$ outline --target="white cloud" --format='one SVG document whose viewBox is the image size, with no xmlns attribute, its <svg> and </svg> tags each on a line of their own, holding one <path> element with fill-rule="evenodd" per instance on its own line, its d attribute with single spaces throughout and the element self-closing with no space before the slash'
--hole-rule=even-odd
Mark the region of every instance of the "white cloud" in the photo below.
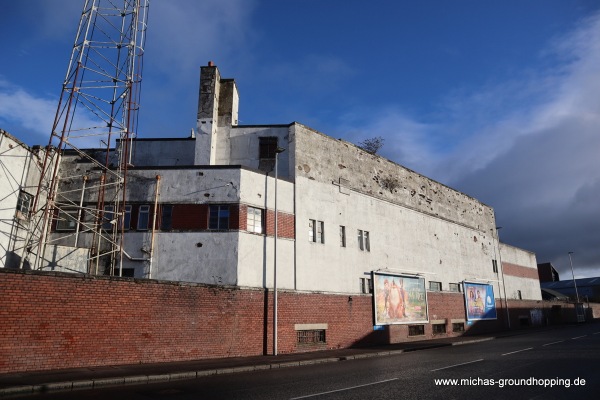
<svg viewBox="0 0 600 400">
<path fill-rule="evenodd" d="M 562 263 L 566 252 L 575 251 L 578 255 L 578 272 L 582 276 L 600 268 L 600 231 L 596 226 L 600 216 L 597 200 L 600 196 L 600 158 L 597 153 L 600 148 L 600 73 L 600 13 L 581 23 L 577 30 L 550 45 L 543 57 L 551 57 L 553 67 L 534 71 L 523 71 L 509 82 L 490 83 L 476 92 L 458 90 L 443 99 L 435 123 L 421 122 L 399 107 L 391 107 L 366 120 L 353 120 L 346 124 L 351 141 L 357 142 L 367 137 L 382 136 L 387 140 L 381 154 L 406 166 L 476 197 L 495 208 L 499 224 L 504 226 L 502 240 L 538 253 L 538 261 Z"/>
<path fill-rule="evenodd" d="M 0 120 L 21 125 L 27 129 L 31 134 L 35 135 L 37 140 L 49 137 L 57 105 L 57 99 L 43 98 L 37 97 L 27 92 L 23 89 L 4 80 L 0 79 Z"/>
<path fill-rule="evenodd" d="M 152 2 L 149 13 L 148 20 L 149 27 L 145 58 L 147 62 L 151 62 L 154 68 L 160 69 L 170 81 L 182 78 L 181 73 L 188 77 L 189 71 L 193 71 L 195 77 L 198 66 L 205 65 L 207 61 L 214 60 L 218 66 L 222 59 L 226 58 L 233 63 L 234 52 L 243 48 L 242 44 L 247 41 L 251 41 L 250 15 L 254 7 L 254 1 L 242 0 L 207 0 L 200 2 L 192 0 Z"/>
<path fill-rule="evenodd" d="M 43 98 L 30 93 L 24 89 L 0 78 L 0 126 L 19 126 L 19 132 L 14 132 L 29 145 L 34 144 L 47 143 L 53 126 L 58 104 L 58 98 Z M 106 123 L 87 111 L 86 107 L 80 106 L 74 114 L 75 120 L 71 126 L 72 130 L 67 137 L 71 145 L 81 148 L 94 147 L 104 147 L 100 141 L 102 139 L 106 140 L 106 134 L 94 127 L 106 126 Z M 58 129 L 62 128 L 62 122 L 59 123 Z M 76 129 L 84 129 L 77 133 Z M 58 144 L 56 138 L 53 144 Z"/>
</svg>

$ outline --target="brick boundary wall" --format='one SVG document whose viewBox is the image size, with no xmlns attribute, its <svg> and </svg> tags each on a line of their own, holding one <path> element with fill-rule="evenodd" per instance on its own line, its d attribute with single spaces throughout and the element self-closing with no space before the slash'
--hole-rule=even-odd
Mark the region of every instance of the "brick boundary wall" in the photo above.
<svg viewBox="0 0 600 400">
<path fill-rule="evenodd" d="M 265 290 L 126 278 L 88 276 L 51 272 L 24 272 L 0 269 L 0 327 L 0 373 L 111 365 L 163 362 L 213 358 L 263 355 L 272 353 L 272 295 Z M 360 342 L 371 343 L 381 342 L 385 337 L 372 334 L 371 295 L 351 296 L 330 294 L 281 291 L 278 295 L 278 349 L 280 353 L 299 352 L 352 346 Z M 328 323 L 327 345 L 297 345 L 295 324 Z"/>
<path fill-rule="evenodd" d="M 88 276 L 50 272 L 19 271 L 0 269 L 0 374 L 4 373 L 82 367 L 179 361 L 199 359 L 272 354 L 272 295 L 265 290 L 127 278 Z M 466 333 L 452 331 L 452 320 L 465 320 L 463 293 L 428 292 L 430 321 L 446 320 L 447 334 L 433 335 L 431 324 L 424 324 L 426 334 L 412 337 L 408 335 L 409 325 L 393 325 L 377 332 L 372 328 L 372 295 L 331 294 L 308 292 L 282 291 L 278 295 L 278 349 L 280 353 L 300 352 L 375 344 L 391 343 L 493 331 L 504 329 L 503 301 L 497 300 L 498 320 L 465 324 Z M 326 344 L 297 344 L 297 326 L 326 326 Z M 514 328 L 531 309 L 541 307 L 545 302 L 508 300 Z M 552 303 L 544 305 L 547 313 L 562 322 L 570 322 L 569 305 L 550 314 Z"/>
</svg>

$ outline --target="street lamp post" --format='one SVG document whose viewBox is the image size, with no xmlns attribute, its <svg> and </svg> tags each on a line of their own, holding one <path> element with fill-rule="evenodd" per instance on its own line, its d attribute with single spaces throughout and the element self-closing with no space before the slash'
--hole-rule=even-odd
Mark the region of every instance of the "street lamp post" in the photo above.
<svg viewBox="0 0 600 400">
<path fill-rule="evenodd" d="M 505 306 L 507 318 L 507 326 L 510 331 L 510 327 L 511 329 L 509 311 L 507 299 L 506 288 L 503 268 L 501 256 L 501 250 L 500 245 L 499 230 L 503 228 L 501 227 L 496 227 L 497 238 L 498 244 L 498 253 L 501 276 L 502 283 L 504 296 Z"/>
<path fill-rule="evenodd" d="M 278 171 L 278 155 L 286 150 L 278 146 L 275 150 L 275 167 L 274 204 L 274 265 L 273 298 L 273 354 L 278 356 L 278 350 L 277 346 L 278 338 L 278 304 L 277 281 L 277 248 L 278 226 L 278 216 L 277 193 Z"/>
<path fill-rule="evenodd" d="M 573 282 L 576 294 L 576 300 L 578 304 L 579 302 L 579 298 L 578 291 L 574 274 L 573 264 L 572 260 L 572 256 L 573 252 L 568 252 L 569 257 L 570 261 L 570 265 L 572 273 Z"/>
</svg>

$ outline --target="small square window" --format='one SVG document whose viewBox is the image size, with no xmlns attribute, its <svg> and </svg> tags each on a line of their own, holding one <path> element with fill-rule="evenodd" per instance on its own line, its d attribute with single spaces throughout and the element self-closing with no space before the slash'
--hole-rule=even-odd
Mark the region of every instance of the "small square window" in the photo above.
<svg viewBox="0 0 600 400">
<path fill-rule="evenodd" d="M 441 282 L 431 281 L 429 283 L 429 290 L 432 291 L 440 291 L 442 290 L 442 286 Z"/>
<path fill-rule="evenodd" d="M 359 278 L 360 290 L 361 293 L 366 294 L 371 293 L 373 292 L 372 281 L 370 278 Z"/>
<path fill-rule="evenodd" d="M 263 213 L 261 209 L 253 207 L 247 207 L 247 231 L 257 233 L 262 233 L 263 229 L 262 217 Z"/>
<path fill-rule="evenodd" d="M 453 292 L 460 292 L 460 284 L 458 283 L 449 283 L 449 290 Z"/>
<path fill-rule="evenodd" d="M 229 220 L 230 214 L 228 205 L 211 205 L 209 208 L 209 229 L 220 230 L 224 230 L 229 229 Z"/>
<path fill-rule="evenodd" d="M 78 210 L 72 209 L 67 210 L 59 210 L 56 226 L 56 231 L 75 231 L 77 227 Z"/>
<path fill-rule="evenodd" d="M 453 332 L 464 332 L 465 330 L 464 326 L 464 322 L 459 322 L 461 323 L 452 323 L 452 326 Z"/>
<path fill-rule="evenodd" d="M 409 328 L 409 336 L 421 336 L 425 334 L 425 332 L 424 325 L 409 325 L 408 330 Z"/>
<path fill-rule="evenodd" d="M 326 331 L 323 329 L 317 329 L 315 330 L 301 330 L 297 331 L 297 344 L 326 344 Z"/>
<path fill-rule="evenodd" d="M 432 324 L 432 332 L 434 335 L 439 334 L 445 334 L 446 332 L 446 324 Z"/>
<path fill-rule="evenodd" d="M 31 208 L 33 204 L 33 196 L 27 192 L 21 191 L 18 198 L 16 210 L 20 212 L 25 218 L 27 218 L 31 210 Z"/>
</svg>

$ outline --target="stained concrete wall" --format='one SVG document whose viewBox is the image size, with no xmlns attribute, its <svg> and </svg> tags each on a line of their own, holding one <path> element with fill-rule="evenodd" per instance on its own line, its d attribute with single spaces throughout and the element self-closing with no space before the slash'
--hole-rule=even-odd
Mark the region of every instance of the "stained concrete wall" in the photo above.
<svg viewBox="0 0 600 400">
<path fill-rule="evenodd" d="M 279 146 L 286 150 L 278 155 L 278 176 L 282 178 L 289 178 L 293 177 L 294 153 L 292 145 L 293 138 L 290 134 L 290 125 L 268 125 L 266 126 L 242 126 L 220 129 L 218 133 L 218 140 L 216 146 L 216 150 L 215 161 L 217 165 L 242 165 L 250 168 L 257 169 L 261 168 L 259 157 L 259 141 L 261 137 L 277 137 Z"/>
<path fill-rule="evenodd" d="M 195 156 L 194 147 L 196 138 L 182 138 L 180 139 L 137 139 L 132 141 L 131 151 L 132 153 L 132 163 L 135 167 L 156 166 L 182 166 L 193 165 Z"/>
<path fill-rule="evenodd" d="M 273 287 L 273 238 L 241 231 L 223 232 L 198 231 L 194 232 L 156 232 L 154 256 L 150 264 L 151 231 L 138 232 L 132 231 L 125 233 L 124 248 L 127 255 L 123 260 L 123 269 L 133 268 L 135 277 L 151 277 L 157 279 L 257 287 Z M 132 168 L 128 174 L 127 201 L 154 205 L 157 181 L 159 184 L 158 203 L 173 204 L 245 204 L 267 210 L 275 209 L 275 179 L 263 173 L 239 167 L 190 166 L 181 168 Z M 283 288 L 294 288 L 294 241 L 279 238 L 278 243 L 278 285 Z M 277 189 L 277 205 L 279 212 L 294 214 L 294 187 L 292 183 L 279 178 Z M 66 247 L 75 245 L 75 234 L 54 233 L 54 238 L 58 244 Z M 85 192 L 84 203 L 96 202 L 97 191 L 91 188 L 99 177 L 91 174 L 88 183 L 90 189 Z M 80 247 L 92 248 L 93 234 L 82 230 L 77 240 Z M 79 201 L 81 182 L 64 183 L 69 186 L 74 201 Z M 77 164 L 66 161 L 66 168 Z M 109 199 L 112 195 L 110 189 L 106 194 Z"/>
<path fill-rule="evenodd" d="M 350 293 L 359 293 L 359 278 L 368 278 L 371 270 L 388 270 L 392 272 L 423 273 L 427 281 L 442 282 L 442 290 L 449 290 L 449 283 L 458 283 L 468 278 L 493 281 L 498 294 L 497 274 L 493 273 L 492 264 L 494 257 L 494 238 L 486 232 L 444 220 L 415 210 L 380 200 L 356 191 L 340 190 L 339 186 L 314 181 L 299 176 L 296 181 L 297 203 L 296 215 L 297 221 L 296 246 L 297 255 L 297 289 L 302 290 L 320 290 Z M 325 228 L 325 244 L 309 242 L 308 219 L 323 221 Z M 360 251 L 357 233 L 359 229 L 370 233 L 370 251 Z M 339 225 L 346 226 L 346 248 L 340 246 Z"/>
<path fill-rule="evenodd" d="M 20 261 L 27 231 L 32 227 L 32 216 L 17 211 L 17 204 L 21 190 L 33 196 L 36 195 L 40 175 L 41 163 L 45 156 L 44 150 L 38 149 L 34 150 L 0 128 L 0 268 L 19 268 Z M 28 268 L 30 262 L 26 261 L 24 266 Z"/>
<path fill-rule="evenodd" d="M 449 283 L 458 283 L 467 278 L 494 281 L 498 279 L 491 267 L 497 245 L 490 229 L 495 226 L 493 210 L 474 199 L 376 155 L 369 154 L 349 143 L 333 139 L 299 124 L 293 124 L 296 150 L 296 179 L 297 253 L 303 255 L 297 260 L 298 290 L 323 290 L 355 293 L 359 291 L 359 278 L 364 278 L 372 270 L 389 270 L 393 272 L 423 273 L 427 281 L 442 282 L 442 290 L 449 290 Z M 325 221 L 325 244 L 310 242 L 308 236 L 308 219 Z M 371 251 L 361 251 L 358 246 L 358 230 L 369 231 Z M 345 225 L 347 248 L 340 247 L 339 231 L 341 225 Z M 499 286 L 495 283 L 497 293 Z"/>
<path fill-rule="evenodd" d="M 504 279 L 506 286 L 506 295 L 508 299 L 519 299 L 518 292 L 519 290 L 523 299 L 542 300 L 539 278 L 537 271 L 537 262 L 535 254 L 531 252 L 503 243 L 500 245 L 504 274 Z"/>
</svg>

